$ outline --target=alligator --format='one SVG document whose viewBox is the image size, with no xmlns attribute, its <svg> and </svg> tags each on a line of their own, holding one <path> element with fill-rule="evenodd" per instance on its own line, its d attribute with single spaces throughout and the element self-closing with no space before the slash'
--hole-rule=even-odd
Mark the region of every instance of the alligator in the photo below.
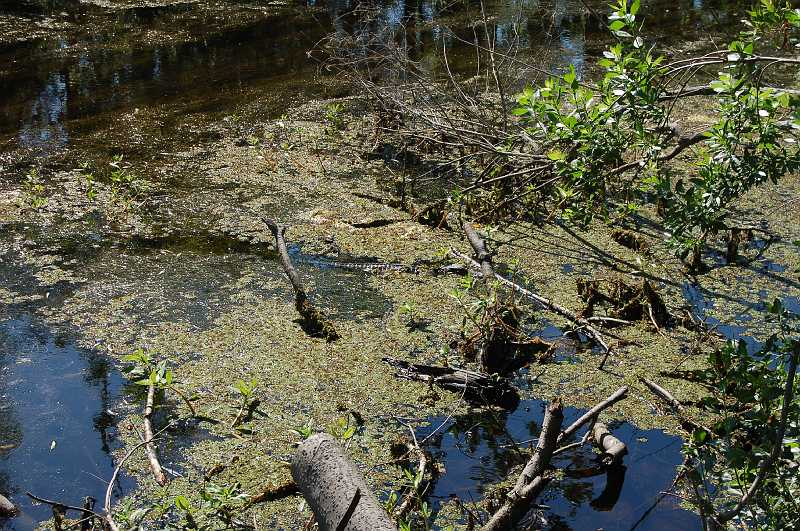
<svg viewBox="0 0 800 531">
<path fill-rule="evenodd" d="M 439 261 L 419 260 L 410 265 L 399 263 L 359 261 L 342 261 L 330 259 L 323 256 L 301 255 L 296 257 L 298 262 L 310 264 L 322 268 L 333 268 L 360 271 L 373 274 L 379 274 L 389 272 L 397 272 L 413 274 L 421 274 L 426 273 L 434 275 L 445 274 L 466 274 L 466 267 L 460 264 L 449 264 Z"/>
</svg>

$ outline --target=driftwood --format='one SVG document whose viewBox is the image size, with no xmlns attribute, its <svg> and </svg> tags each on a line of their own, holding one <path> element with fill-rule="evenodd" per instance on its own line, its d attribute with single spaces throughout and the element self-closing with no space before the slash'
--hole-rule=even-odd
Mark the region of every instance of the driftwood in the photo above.
<svg viewBox="0 0 800 531">
<path fill-rule="evenodd" d="M 340 337 L 333 326 L 324 314 L 309 302 L 301 277 L 295 268 L 289 256 L 285 240 L 285 227 L 276 223 L 272 220 L 264 218 L 263 222 L 268 226 L 276 241 L 276 248 L 279 254 L 281 265 L 291 284 L 295 295 L 295 306 L 302 319 L 302 326 L 309 335 L 323 337 L 329 341 L 335 341 Z"/>
<path fill-rule="evenodd" d="M 163 486 L 167 484 L 167 480 L 159 461 L 153 439 L 154 439 L 151 419 L 154 409 L 155 394 L 156 390 L 154 384 L 149 384 L 144 414 L 144 439 L 148 441 L 145 445 L 145 452 L 155 480 L 159 485 Z"/>
<path fill-rule="evenodd" d="M 495 404 L 507 409 L 515 409 L 520 400 L 518 393 L 506 378 L 497 378 L 481 373 L 457 368 L 417 364 L 394 358 L 384 357 L 383 361 L 397 369 L 396 376 L 411 380 L 421 381 L 434 384 L 444 389 L 463 394 L 466 400 L 486 404 Z"/>
<path fill-rule="evenodd" d="M 495 278 L 503 284 L 507 286 L 543 307 L 567 319 L 576 325 L 591 340 L 601 347 L 605 353 L 603 359 L 598 368 L 603 369 L 605 363 L 610 355 L 614 352 L 608 344 L 601 333 L 586 319 L 580 317 L 570 310 L 556 303 L 551 300 L 523 287 L 499 274 L 495 273 Z M 464 261 L 475 269 L 482 272 L 480 263 L 451 247 L 450 252 L 451 255 Z"/>
<path fill-rule="evenodd" d="M 403 502 L 396 506 L 392 512 L 392 517 L 398 521 L 405 517 L 414 507 L 420 497 L 424 495 L 424 491 L 428 486 L 427 482 L 425 487 L 422 488 L 419 494 L 413 488 L 409 488 Z M 413 444 L 408 444 L 408 450 L 407 455 L 416 455 L 418 459 L 417 473 L 421 473 L 423 478 L 429 467 L 428 456 L 424 450 L 420 448 L 413 430 L 411 429 Z"/>
<path fill-rule="evenodd" d="M 381 504 L 370 490 L 359 471 L 333 437 L 327 434 L 317 434 L 307 439 L 299 446 L 292 459 L 291 467 L 294 480 L 311 508 L 321 531 L 360 531 L 364 530 L 385 531 L 397 531 L 396 527 Z"/>
<path fill-rule="evenodd" d="M 16 515 L 18 511 L 16 507 L 9 499 L 2 495 L 0 495 L 0 516 L 5 517 L 10 517 Z"/>
<path fill-rule="evenodd" d="M 560 401 L 555 400 L 547 407 L 539 439 L 533 456 L 528 462 L 517 480 L 513 489 L 507 494 L 507 498 L 504 504 L 492 517 L 484 527 L 483 531 L 492 531 L 512 529 L 517 522 L 525 516 L 530 509 L 532 503 L 549 482 L 550 478 L 545 473 L 550 463 L 551 456 L 556 448 L 563 417 L 562 407 Z"/>
<path fill-rule="evenodd" d="M 605 423 L 596 422 L 592 431 L 595 444 L 602 452 L 601 459 L 605 465 L 609 466 L 613 465 L 620 464 L 624 456 L 628 451 L 626 445 L 612 434 Z"/>
<path fill-rule="evenodd" d="M 601 412 L 617 402 L 627 397 L 628 387 L 622 387 L 604 401 L 599 403 L 585 413 L 560 434 L 558 440 L 559 446 L 570 437 L 582 426 L 587 423 L 596 419 Z"/>
</svg>

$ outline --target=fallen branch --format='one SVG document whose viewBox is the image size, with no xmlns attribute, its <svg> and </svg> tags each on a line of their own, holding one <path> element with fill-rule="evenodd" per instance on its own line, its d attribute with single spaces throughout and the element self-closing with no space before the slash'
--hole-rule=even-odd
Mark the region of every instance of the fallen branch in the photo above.
<svg viewBox="0 0 800 531">
<path fill-rule="evenodd" d="M 151 418 L 154 410 L 155 392 L 156 392 L 155 385 L 151 383 L 148 387 L 148 391 L 144 413 L 144 440 L 149 441 L 145 445 L 145 451 L 155 480 L 159 485 L 163 486 L 167 484 L 167 480 L 165 475 L 159 462 L 155 446 L 152 441 L 154 439 Z"/>
<path fill-rule="evenodd" d="M 434 384 L 444 389 L 463 394 L 465 399 L 482 403 L 495 404 L 508 409 L 514 409 L 519 402 L 520 398 L 518 393 L 507 379 L 494 377 L 482 373 L 456 368 L 417 364 L 394 358 L 384 357 L 383 361 L 397 369 L 396 376 L 402 378 Z"/>
<path fill-rule="evenodd" d="M 626 445 L 612 434 L 605 423 L 596 422 L 592 430 L 595 444 L 602 452 L 601 459 L 606 466 L 610 466 L 620 464 L 624 456 L 628 451 Z"/>
<path fill-rule="evenodd" d="M 155 436 L 144 440 L 129 450 L 116 466 L 106 489 L 104 504 L 104 515 L 98 515 L 104 520 L 111 531 L 120 531 L 118 526 L 113 518 L 111 508 L 111 499 L 114 486 L 125 462 L 140 448 L 145 447 L 153 442 Z M 170 424 L 161 429 L 156 435 L 160 434 L 172 425 Z"/>
<path fill-rule="evenodd" d="M 657 397 L 668 404 L 674 411 L 681 423 L 682 428 L 690 433 L 699 430 L 706 432 L 709 437 L 713 437 L 712 430 L 703 426 L 698 424 L 689 418 L 685 409 L 679 401 L 668 391 L 654 382 L 639 376 L 639 380 Z"/>
<path fill-rule="evenodd" d="M 575 421 L 565 430 L 559 435 L 558 442 L 559 445 L 570 437 L 582 426 L 590 421 L 595 420 L 601 412 L 621 400 L 627 397 L 628 387 L 622 387 L 605 400 L 599 403 L 585 413 Z"/>
<path fill-rule="evenodd" d="M 535 452 L 516 481 L 515 486 L 507 495 L 506 503 L 497 511 L 483 528 L 484 531 L 492 531 L 512 529 L 517 522 L 529 511 L 532 503 L 541 492 L 550 480 L 545 474 L 553 452 L 556 448 L 563 417 L 561 402 L 555 399 L 546 409 L 542 427 Z"/>
<path fill-rule="evenodd" d="M 602 370 L 607 359 L 614 351 L 606 342 L 602 334 L 586 319 L 580 317 L 570 310 L 534 292 L 523 287 L 499 274 L 495 273 L 495 278 L 507 286 L 543 307 L 567 319 L 577 326 L 588 338 L 594 342 L 604 350 L 605 354 L 599 366 Z M 475 269 L 482 272 L 480 263 L 451 247 L 450 252 L 451 255 L 464 261 Z"/>
<path fill-rule="evenodd" d="M 396 527 L 381 504 L 370 490 L 358 469 L 347 456 L 342 448 L 331 435 L 322 433 L 311 436 L 300 445 L 294 455 L 291 462 L 292 476 L 311 509 L 321 530 L 352 531 L 366 530 L 383 531 L 397 531 Z"/>
<path fill-rule="evenodd" d="M 412 487 L 406 495 L 404 501 L 392 511 L 392 517 L 397 521 L 405 517 L 408 512 L 413 509 L 415 503 L 419 500 L 420 494 L 416 491 Z M 418 458 L 417 473 L 421 473 L 423 477 L 428 468 L 428 462 L 426 452 L 419 447 L 414 430 L 409 428 L 412 436 L 413 444 L 409 444 L 409 454 L 415 454 Z"/>
<path fill-rule="evenodd" d="M 105 517 L 104 515 L 85 508 L 66 504 L 57 501 L 44 498 L 35 495 L 30 492 L 26 492 L 25 494 L 34 501 L 56 507 L 56 506 L 61 507 L 66 510 L 80 512 L 81 514 L 88 513 L 105 521 Z"/>
<path fill-rule="evenodd" d="M 303 320 L 304 328 L 309 335 L 324 337 L 328 342 L 341 338 L 334 327 L 323 313 L 312 305 L 308 300 L 302 281 L 289 256 L 284 236 L 286 228 L 277 224 L 272 220 L 265 218 L 261 220 L 269 227 L 276 241 L 276 248 L 279 254 L 282 268 L 288 277 L 294 291 L 296 308 Z"/>
</svg>

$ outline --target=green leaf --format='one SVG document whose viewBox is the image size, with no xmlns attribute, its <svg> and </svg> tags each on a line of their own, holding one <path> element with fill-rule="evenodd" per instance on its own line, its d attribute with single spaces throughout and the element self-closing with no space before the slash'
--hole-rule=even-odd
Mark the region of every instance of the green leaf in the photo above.
<svg viewBox="0 0 800 531">
<path fill-rule="evenodd" d="M 174 499 L 174 503 L 177 509 L 186 512 L 190 511 L 191 505 L 188 499 L 184 495 L 179 495 Z"/>
<path fill-rule="evenodd" d="M 614 20 L 609 26 L 609 28 L 613 31 L 617 31 L 625 27 L 625 23 L 621 20 Z"/>
<path fill-rule="evenodd" d="M 547 156 L 550 160 L 557 161 L 562 161 L 566 159 L 566 154 L 563 152 L 559 150 L 553 150 L 548 153 Z"/>
</svg>

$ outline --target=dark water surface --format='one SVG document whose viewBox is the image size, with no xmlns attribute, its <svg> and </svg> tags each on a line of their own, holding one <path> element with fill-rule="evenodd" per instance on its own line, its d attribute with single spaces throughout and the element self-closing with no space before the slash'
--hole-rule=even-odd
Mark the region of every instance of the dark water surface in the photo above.
<svg viewBox="0 0 800 531">
<path fill-rule="evenodd" d="M 629 448 L 623 466 L 606 471 L 596 461 L 590 445 L 563 454 L 554 459 L 554 465 L 565 471 L 564 478 L 554 480 L 536 502 L 545 506 L 535 527 L 556 530 L 624 530 L 703 529 L 698 515 L 680 508 L 675 497 L 661 495 L 671 487 L 683 458 L 681 451 L 682 440 L 658 430 L 640 430 L 628 422 L 610 423 L 609 428 Z M 419 440 L 429 437 L 426 447 L 433 453 L 436 462 L 443 466 L 444 471 L 434 484 L 432 495 L 434 505 L 455 496 L 468 505 L 470 501 L 479 501 L 493 484 L 504 480 L 513 466 L 525 461 L 514 448 L 515 443 L 524 449 L 535 445 L 544 415 L 545 401 L 524 399 L 513 413 L 493 412 L 479 413 L 451 419 L 437 418 L 430 419 L 430 425 L 416 432 Z M 565 407 L 564 427 L 568 425 L 586 411 Z"/>
<path fill-rule="evenodd" d="M 82 507 L 84 496 L 91 496 L 98 500 L 98 508 L 102 507 L 108 481 L 113 473 L 115 464 L 110 453 L 115 446 L 115 408 L 120 407 L 123 380 L 103 354 L 84 350 L 71 343 L 69 339 L 55 335 L 28 314 L 0 321 L 0 460 L 0 491 L 9 496 L 21 510 L 20 516 L 0 524 L 5 529 L 33 530 L 37 523 L 52 516 L 51 506 L 33 503 L 24 493 L 29 492 L 41 497 Z M 124 474 L 113 492 L 116 498 L 131 491 L 136 484 Z"/>
<path fill-rule="evenodd" d="M 20 2 L 16 9 L 0 5 L 0 13 L 34 12 L 44 20 L 95 25 L 102 29 L 82 38 L 81 32 L 65 37 L 36 39 L 0 48 L 0 139 L 49 155 L 59 151 L 99 128 L 113 129 L 116 114 L 149 108 L 163 111 L 158 133 L 167 144 L 185 115 L 222 112 L 252 96 L 253 89 L 275 97 L 263 112 L 277 116 L 293 104 L 326 92 L 315 76 L 320 66 L 306 55 L 330 30 L 340 34 L 379 34 L 383 40 L 403 40 L 411 59 L 423 61 L 444 44 L 452 53 L 455 67 L 470 70 L 473 53 L 462 43 L 476 37 L 463 18 L 464 6 L 475 13 L 477 2 L 443 5 L 432 0 L 396 0 L 378 4 L 379 12 L 368 25 L 360 23 L 356 4 L 349 0 L 294 4 L 279 12 L 214 31 L 214 18 L 209 16 L 209 34 L 176 39 L 175 43 L 147 43 L 148 30 L 168 34 L 170 23 L 198 23 L 186 14 L 200 9 L 199 5 L 183 4 L 167 7 L 146 7 L 108 12 L 88 4 L 64 0 L 57 2 Z M 583 2 L 572 0 L 490 2 L 489 9 L 497 14 L 491 38 L 501 47 L 517 47 L 525 58 L 554 72 L 572 65 L 583 75 L 587 57 L 599 55 L 605 42 L 604 21 L 595 14 L 605 12 L 604 3 L 592 2 L 597 11 L 588 11 Z M 737 19 L 737 2 L 694 2 L 644 2 L 645 17 L 654 36 L 667 44 L 706 36 L 707 29 L 718 31 Z M 230 2 L 234 14 L 238 3 Z"/>
</svg>

